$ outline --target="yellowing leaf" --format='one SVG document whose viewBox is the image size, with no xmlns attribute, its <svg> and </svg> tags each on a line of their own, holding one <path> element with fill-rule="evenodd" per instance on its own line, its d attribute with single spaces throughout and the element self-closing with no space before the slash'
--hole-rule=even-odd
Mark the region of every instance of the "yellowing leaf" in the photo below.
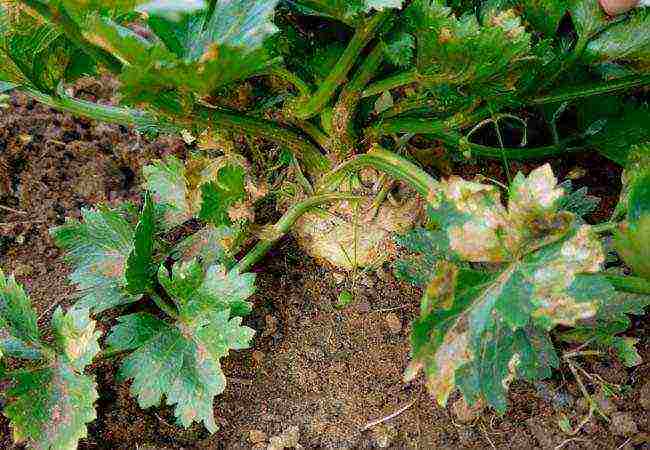
<svg viewBox="0 0 650 450">
<path fill-rule="evenodd" d="M 419 230 L 416 237 L 401 240 L 414 251 L 425 251 L 423 258 L 409 260 L 416 267 L 406 273 L 427 274 L 427 269 L 417 267 L 438 258 L 422 301 L 420 317 L 413 323 L 411 338 L 413 359 L 405 377 L 410 380 L 423 368 L 432 395 L 443 405 L 455 387 L 459 387 L 469 402 L 485 401 L 499 411 L 505 411 L 507 387 L 515 378 L 536 379 L 547 376 L 559 362 L 547 332 L 558 325 L 575 325 L 578 321 L 595 317 L 602 306 L 613 297 L 613 289 L 604 276 L 596 275 L 605 259 L 605 254 L 597 235 L 576 216 L 559 208 L 564 192 L 558 185 L 549 165 L 534 170 L 527 177 L 518 173 L 510 188 L 507 208 L 501 204 L 497 187 L 468 182 L 456 177 L 440 182 L 440 190 L 430 197 L 430 217 L 437 227 L 434 231 Z M 494 270 L 483 274 L 470 269 L 468 263 L 492 263 Z M 446 255 L 457 262 L 453 263 L 441 259 Z"/>
</svg>

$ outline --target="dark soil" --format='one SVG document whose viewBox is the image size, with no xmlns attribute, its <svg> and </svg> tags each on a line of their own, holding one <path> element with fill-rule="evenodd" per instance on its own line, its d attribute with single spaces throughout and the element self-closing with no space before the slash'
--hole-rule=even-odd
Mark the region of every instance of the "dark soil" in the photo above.
<svg viewBox="0 0 650 450">
<path fill-rule="evenodd" d="M 342 311 L 334 307 L 340 289 L 351 287 L 351 281 L 318 266 L 303 254 L 291 239 L 285 239 L 259 267 L 260 271 L 254 311 L 246 323 L 259 331 L 251 349 L 232 354 L 223 365 L 230 382 L 226 391 L 215 403 L 215 414 L 222 429 L 212 437 L 199 424 L 186 431 L 175 425 L 171 408 L 165 406 L 141 410 L 129 394 L 128 385 L 116 380 L 117 361 L 95 364 L 91 369 L 99 384 L 98 419 L 89 426 L 89 436 L 81 443 L 81 449 L 178 449 L 265 448 L 264 442 L 296 425 L 301 446 L 312 449 L 375 448 L 516 448 L 615 449 L 650 448 L 650 362 L 629 370 L 612 361 L 583 361 L 583 369 L 623 388 L 619 396 L 601 399 L 612 423 L 595 417 L 575 436 L 566 435 L 557 424 L 565 416 L 575 425 L 586 413 L 585 402 L 570 371 L 564 367 L 553 379 L 534 385 L 519 382 L 511 387 L 511 408 L 503 418 L 487 410 L 477 417 L 458 415 L 458 397 L 452 397 L 447 408 L 438 407 L 426 393 L 421 380 L 405 385 L 401 377 L 409 359 L 408 328 L 419 307 L 420 291 L 395 280 L 388 265 L 375 273 L 361 274 L 355 282 L 355 301 Z M 66 280 L 69 271 L 48 234 L 48 228 L 80 213 L 80 208 L 100 202 L 138 200 L 141 166 L 170 152 L 184 157 L 184 142 L 164 137 L 151 142 L 123 127 L 96 123 L 55 112 L 16 94 L 9 109 L 0 111 L 0 206 L 0 232 L 0 268 L 16 275 L 31 295 L 43 325 L 47 323 L 56 304 L 69 305 L 73 299 L 73 289 Z M 596 221 L 605 218 L 617 200 L 620 172 L 616 167 L 592 153 L 551 162 L 560 178 L 579 166 L 587 171 L 575 184 L 588 186 L 591 194 L 602 198 L 600 209 L 589 219 Z M 503 180 L 504 174 L 500 164 L 482 162 L 455 167 L 455 172 L 467 176 L 478 173 Z M 637 319 L 630 334 L 640 339 L 639 349 L 645 361 L 650 361 L 650 320 L 646 317 Z M 111 98 L 111 80 L 78 84 L 77 96 Z M 5 418 L 0 419 L 0 448 L 14 448 Z M 374 426 L 370 423 L 402 410 L 396 417 Z M 511 172 L 531 170 L 532 165 L 511 165 Z M 104 330 L 111 324 L 105 319 Z"/>
</svg>

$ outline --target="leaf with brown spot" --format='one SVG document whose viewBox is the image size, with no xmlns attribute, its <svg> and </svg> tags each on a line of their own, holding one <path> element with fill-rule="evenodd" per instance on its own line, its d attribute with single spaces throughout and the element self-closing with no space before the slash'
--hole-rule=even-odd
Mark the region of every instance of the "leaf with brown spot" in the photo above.
<svg viewBox="0 0 650 450">
<path fill-rule="evenodd" d="M 88 310 L 72 310 L 64 314 L 61 308 L 57 308 L 52 319 L 52 326 L 56 339 L 55 347 L 51 348 L 40 342 L 42 360 L 37 368 L 17 369 L 3 376 L 10 386 L 1 396 L 7 402 L 2 413 L 9 419 L 13 438 L 16 443 L 25 443 L 27 447 L 45 450 L 75 450 L 79 440 L 87 435 L 86 424 L 96 418 L 94 404 L 98 397 L 96 386 L 93 378 L 82 373 L 86 366 L 90 364 L 99 351 L 98 339 L 101 334 L 95 330 L 95 322 L 89 318 Z"/>
<path fill-rule="evenodd" d="M 233 157 L 211 158 L 192 158 L 184 164 L 173 155 L 164 160 L 145 167 L 144 172 L 147 187 L 156 201 L 167 207 L 166 226 L 171 227 L 178 225 L 192 218 L 200 218 L 215 226 L 239 224 L 247 222 L 252 216 L 252 205 L 250 201 L 250 194 L 246 189 L 248 167 L 243 160 Z"/>
<path fill-rule="evenodd" d="M 413 324 L 411 340 L 413 361 L 407 374 L 412 377 L 423 368 L 430 391 L 443 405 L 452 390 L 459 387 L 469 401 L 485 401 L 499 411 L 505 411 L 507 386 L 516 378 L 534 379 L 547 376 L 558 361 L 547 333 L 557 325 L 570 326 L 595 316 L 613 298 L 614 290 L 604 276 L 599 275 L 605 254 L 598 236 L 576 216 L 560 209 L 563 189 L 559 188 L 548 164 L 531 172 L 529 176 L 517 175 L 510 188 L 507 208 L 503 206 L 495 187 L 465 181 L 457 177 L 441 182 L 437 195 L 431 198 L 430 218 L 438 226 L 434 231 L 416 230 L 412 238 L 403 238 L 402 242 L 416 252 L 425 252 L 420 259 L 412 258 L 413 268 L 402 267 L 402 272 L 429 276 L 419 318 Z M 491 263 L 486 273 L 473 271 L 468 263 Z M 437 260 L 434 272 L 417 265 Z M 455 260 L 456 264 L 445 261 L 445 257 Z"/>
</svg>

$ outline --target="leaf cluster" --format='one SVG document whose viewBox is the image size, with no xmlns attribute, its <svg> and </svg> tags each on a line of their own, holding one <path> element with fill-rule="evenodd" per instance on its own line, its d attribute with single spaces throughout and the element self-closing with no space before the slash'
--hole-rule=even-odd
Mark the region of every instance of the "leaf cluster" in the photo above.
<svg viewBox="0 0 650 450">
<path fill-rule="evenodd" d="M 419 229 L 401 239 L 402 245 L 415 254 L 413 258 L 400 264 L 400 272 L 410 279 L 424 285 L 420 316 L 413 324 L 411 333 L 412 361 L 404 377 L 411 379 L 423 370 L 431 393 L 443 406 L 454 389 L 459 388 L 470 403 L 488 404 L 500 412 L 506 411 L 508 385 L 517 378 L 532 381 L 549 377 L 560 361 L 553 344 L 551 332 L 559 325 L 576 327 L 562 338 L 569 342 L 589 343 L 606 348 L 613 348 L 627 365 L 640 363 L 634 347 L 635 339 L 615 336 L 630 326 L 626 313 L 640 314 L 649 303 L 647 296 L 631 296 L 617 293 L 605 274 L 601 273 L 605 252 L 598 236 L 579 216 L 562 208 L 566 198 L 564 189 L 558 185 L 548 164 L 532 171 L 527 177 L 519 172 L 508 189 L 507 206 L 502 205 L 497 186 L 469 182 L 455 177 L 440 182 L 439 189 L 429 197 L 431 229 Z"/>
</svg>

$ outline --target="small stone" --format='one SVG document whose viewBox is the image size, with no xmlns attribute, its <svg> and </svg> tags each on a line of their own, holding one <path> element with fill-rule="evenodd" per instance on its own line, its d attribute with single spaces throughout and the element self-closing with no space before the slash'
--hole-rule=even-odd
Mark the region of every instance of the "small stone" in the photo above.
<svg viewBox="0 0 650 450">
<path fill-rule="evenodd" d="M 394 313 L 388 313 L 384 319 L 389 329 L 392 334 L 398 334 L 401 332 L 402 328 L 402 323 L 399 317 Z"/>
<path fill-rule="evenodd" d="M 257 430 L 250 430 L 249 433 L 248 439 L 252 444 L 256 444 L 263 443 L 267 441 L 267 435 L 263 431 Z"/>
<path fill-rule="evenodd" d="M 332 272 L 332 276 L 334 279 L 336 284 L 338 285 L 343 283 L 346 279 L 346 275 L 342 273 L 338 272 Z"/>
<path fill-rule="evenodd" d="M 483 409 L 481 402 L 477 402 L 471 407 L 462 396 L 453 403 L 452 407 L 452 411 L 457 420 L 461 423 L 465 424 L 473 422 L 474 420 L 478 418 Z"/>
<path fill-rule="evenodd" d="M 273 335 L 277 332 L 278 321 L 273 315 L 269 314 L 268 313 L 265 317 L 265 328 L 262 334 L 263 337 L 268 337 Z"/>
<path fill-rule="evenodd" d="M 253 351 L 251 356 L 254 362 L 259 365 L 263 362 L 265 358 L 265 354 L 263 352 L 256 350 L 254 351 Z"/>
<path fill-rule="evenodd" d="M 640 390 L 640 397 L 639 401 L 642 407 L 646 410 L 650 410 L 650 381 L 645 383 L 643 387 Z"/>
<path fill-rule="evenodd" d="M 391 425 L 384 424 L 380 424 L 372 429 L 372 437 L 376 448 L 389 448 L 394 440 L 397 436 L 397 432 L 395 428 Z"/>
<path fill-rule="evenodd" d="M 631 414 L 626 412 L 617 412 L 611 416 L 610 430 L 613 434 L 618 436 L 629 437 L 634 435 L 638 432 L 638 428 Z"/>
<path fill-rule="evenodd" d="M 270 438 L 269 443 L 266 450 L 282 450 L 286 448 L 294 448 L 298 449 L 303 447 L 299 443 L 299 428 L 296 426 L 291 426 L 284 431 L 281 435 L 275 436 Z"/>
<path fill-rule="evenodd" d="M 14 275 L 19 277 L 24 276 L 28 276 L 32 274 L 34 269 L 30 266 L 22 263 L 18 263 L 15 267 L 13 273 Z"/>
</svg>

